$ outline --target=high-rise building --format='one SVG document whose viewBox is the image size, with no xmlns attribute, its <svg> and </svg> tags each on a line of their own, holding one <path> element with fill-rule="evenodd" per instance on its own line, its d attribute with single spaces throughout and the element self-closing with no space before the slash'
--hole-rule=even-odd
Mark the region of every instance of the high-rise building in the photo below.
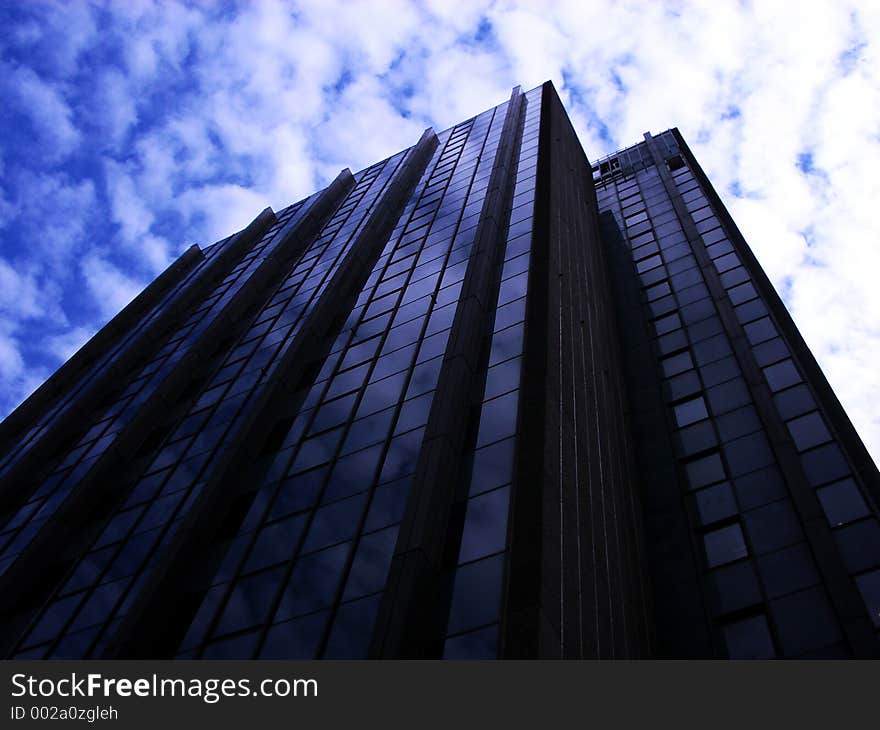
<svg viewBox="0 0 880 730">
<path fill-rule="evenodd" d="M 863 657 L 877 656 L 880 621 L 880 476 L 776 293 L 677 129 L 661 133 L 590 166 L 550 82 L 441 132 L 427 130 L 414 146 L 353 175 L 345 169 L 327 188 L 276 213 L 267 208 L 245 229 L 202 250 L 192 246 L 0 425 L 0 638 L 7 657 L 384 658 Z"/>
</svg>

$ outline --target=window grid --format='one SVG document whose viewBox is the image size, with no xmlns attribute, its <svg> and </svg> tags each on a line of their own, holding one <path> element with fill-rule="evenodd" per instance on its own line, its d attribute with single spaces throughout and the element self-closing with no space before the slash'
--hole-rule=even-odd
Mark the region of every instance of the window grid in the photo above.
<svg viewBox="0 0 880 730">
<path fill-rule="evenodd" d="M 794 515 L 772 453 L 723 328 L 656 169 L 652 168 L 617 182 L 607 193 L 599 192 L 600 209 L 611 209 L 630 244 L 633 264 L 645 294 L 643 306 L 652 325 L 671 421 L 676 427 L 678 458 L 691 485 L 686 499 L 688 516 L 705 562 L 707 604 L 735 656 L 745 637 L 759 637 L 749 650 L 764 656 L 781 651 L 789 655 L 794 644 L 775 630 L 775 615 L 786 596 L 806 594 L 820 583 L 801 530 L 794 521 L 787 535 L 768 539 L 763 526 L 771 518 L 778 525 Z M 713 217 L 703 212 L 694 216 L 716 268 L 727 272 L 734 263 L 714 229 Z M 773 563 L 781 554 L 801 549 L 802 581 L 786 583 Z M 705 207 L 694 193 L 696 183 L 686 166 L 672 173 L 691 214 Z M 812 595 L 810 608 L 827 605 L 826 596 Z M 827 634 L 833 638 L 838 629 L 834 620 Z M 766 492 L 757 498 L 752 494 L 762 489 Z M 763 484 L 777 484 L 775 492 Z"/>
<path fill-rule="evenodd" d="M 51 423 L 63 412 L 72 406 L 78 395 L 99 375 L 115 362 L 122 353 L 135 342 L 139 334 L 149 327 L 173 300 L 191 284 L 235 236 L 230 236 L 210 246 L 203 251 L 204 259 L 196 265 L 173 287 L 160 300 L 147 315 L 140 320 L 132 329 L 124 333 L 89 369 L 77 382 L 68 388 L 57 402 L 51 405 L 32 427 L 20 436 L 5 452 L 5 456 L 0 464 L 0 478 L 32 445 L 37 443 Z"/>
<path fill-rule="evenodd" d="M 810 484 L 814 488 L 843 554 L 850 573 L 857 585 L 864 575 L 880 566 L 880 524 L 877 507 L 858 476 L 852 472 L 806 381 L 802 376 L 774 318 L 758 295 L 755 285 L 692 174 L 684 168 L 673 176 L 688 209 L 695 221 L 737 317 L 753 350 L 766 382 L 773 395 L 774 403 L 788 430 Z M 846 559 L 854 551 L 845 549 L 851 544 L 861 546 L 862 560 Z M 863 592 L 869 614 L 872 608 Z"/>
<path fill-rule="evenodd" d="M 307 399 L 275 463 L 281 466 L 268 485 L 273 493 L 270 506 L 256 502 L 242 529 L 265 523 L 291 484 L 307 480 L 316 492 L 303 508 L 307 525 L 292 556 L 285 560 L 286 569 L 272 584 L 273 614 L 251 622 L 246 634 L 256 643 L 266 631 L 294 633 L 307 627 L 316 644 L 287 649 L 308 657 L 326 645 L 325 656 L 353 651 L 351 646 L 339 640 L 352 620 L 370 623 L 384 583 L 383 561 L 390 559 L 399 518 L 370 525 L 375 492 L 396 492 L 397 505 L 403 504 L 451 322 L 434 318 L 447 313 L 456 300 L 473 237 L 474 221 L 466 217 L 468 195 L 482 197 L 481 170 L 494 155 L 485 155 L 485 148 L 497 141 L 496 134 L 487 134 L 492 114 L 479 117 L 468 139 L 469 123 L 454 129 L 419 199 L 413 204 L 407 225 L 396 230 L 374 269 L 349 320 L 350 328 L 343 331 Z M 321 606 L 286 607 L 285 594 L 274 585 L 289 591 L 305 568 L 303 563 L 322 553 L 338 554 L 333 583 Z M 331 511 L 347 501 L 353 506 L 354 532 L 326 545 L 312 539 L 321 526 L 320 511 Z M 352 594 L 352 581 L 357 582 L 359 547 L 372 550 L 367 568 L 379 566 L 371 587 L 378 590 L 363 596 L 363 585 Z M 333 477 L 341 463 L 373 451 L 362 476 L 348 474 L 341 494 Z M 382 397 L 383 410 L 371 407 L 366 395 L 370 386 L 400 378 L 397 398 Z M 412 457 L 404 470 L 388 474 L 393 441 L 412 440 Z M 385 422 L 371 445 L 369 441 L 349 445 L 355 427 L 381 418 Z M 314 463 L 302 461 L 309 444 L 336 433 L 329 450 Z M 242 651 L 242 644 L 222 637 L 210 644 L 201 656 L 218 656 L 213 652 Z M 452 224 L 424 225 L 424 199 L 435 199 L 433 220 L 452 217 Z M 398 262 L 407 266 L 391 301 L 374 310 L 373 305 L 389 298 L 382 284 L 401 278 Z M 343 414 L 329 423 L 320 421 L 325 410 L 347 400 Z M 414 345 L 391 339 L 396 330 L 416 329 Z M 467 147 L 482 153 L 466 164 L 455 164 L 468 137 Z M 238 557 L 237 562 L 245 567 L 258 538 L 255 530 L 245 546 L 248 558 Z M 360 364 L 365 355 L 346 363 L 349 354 L 371 343 L 366 364 Z M 227 630 L 219 610 L 214 612 L 213 637 Z M 422 420 L 409 421 L 405 410 L 419 401 Z M 397 359 L 397 375 L 380 370 L 379 361 Z M 420 368 L 427 368 L 428 383 L 412 393 Z M 230 582 L 222 586 L 225 610 L 235 589 Z M 351 375 L 355 375 L 346 386 L 334 391 L 335 384 Z M 418 270 L 426 267 L 433 272 L 416 280 Z M 369 638 L 369 626 L 361 626 L 358 636 Z M 357 410 L 364 418 L 344 421 Z M 439 298 L 453 289 L 449 304 Z M 266 649 L 283 643 L 273 637 Z M 445 188 L 447 193 L 440 199 L 433 193 Z M 430 282 L 430 290 L 423 291 L 422 282 Z M 456 193 L 464 181 L 464 196 Z M 246 651 L 257 651 L 252 642 Z M 429 358 L 423 352 L 430 344 Z M 271 630 L 266 619 L 274 619 Z"/>
<path fill-rule="evenodd" d="M 255 245 L 243 253 L 230 272 L 180 325 L 167 336 L 167 342 L 145 366 L 138 365 L 130 375 L 128 385 L 114 401 L 96 414 L 91 425 L 76 443 L 57 458 L 55 466 L 37 489 L 20 508 L 12 512 L 0 533 L 0 571 L 7 569 L 94 464 L 113 443 L 117 435 L 162 382 L 186 350 L 209 323 L 221 312 L 223 307 L 241 287 L 258 263 L 257 258 L 273 242 L 277 234 L 306 201 L 302 201 L 280 212 L 278 220 Z"/>
<path fill-rule="evenodd" d="M 253 319 L 255 331 L 271 318 L 273 330 L 253 338 L 249 329 L 239 339 L 240 344 L 220 356 L 220 368 L 201 389 L 201 395 L 165 440 L 156 457 L 133 485 L 127 501 L 113 514 L 91 549 L 70 571 L 69 580 L 77 579 L 77 571 L 90 574 L 91 579 L 76 594 L 78 601 L 62 595 L 64 587 L 40 614 L 19 646 L 30 646 L 45 638 L 43 626 L 56 626 L 54 637 L 40 644 L 57 655 L 79 639 L 87 648 L 76 652 L 81 655 L 97 654 L 131 605 L 167 534 L 179 525 L 203 485 L 197 479 L 257 387 L 266 380 L 273 358 L 294 337 L 307 313 L 349 250 L 357 232 L 406 155 L 401 153 L 364 171 L 340 208 L 296 263 L 271 299 Z M 226 369 L 233 361 L 239 361 L 242 375 L 226 383 L 222 394 L 205 396 L 230 371 Z M 178 431 L 194 418 L 202 419 L 200 431 L 178 439 Z M 112 556 L 103 556 L 104 541 L 115 542 Z M 263 315 L 268 310 L 273 310 L 270 318 Z M 80 624 L 92 620 L 86 629 Z"/>
<path fill-rule="evenodd" d="M 495 309 L 488 365 L 472 462 L 467 476 L 468 494 L 453 507 L 465 516 L 456 564 L 448 576 L 451 589 L 450 606 L 443 652 L 444 658 L 471 659 L 496 657 L 504 571 L 507 555 L 508 517 L 515 445 L 533 222 L 537 156 L 537 135 L 540 122 L 541 96 L 536 94 L 523 99 L 527 106 L 518 148 L 514 150 L 516 165 L 515 195 L 512 200 L 506 238 L 499 256 L 500 284 Z"/>
</svg>

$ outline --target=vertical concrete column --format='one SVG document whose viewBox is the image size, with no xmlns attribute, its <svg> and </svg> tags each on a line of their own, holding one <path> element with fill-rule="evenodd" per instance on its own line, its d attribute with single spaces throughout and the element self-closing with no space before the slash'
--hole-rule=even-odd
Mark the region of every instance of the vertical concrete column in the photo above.
<svg viewBox="0 0 880 730">
<path fill-rule="evenodd" d="M 543 96 L 523 373 L 510 525 L 507 589 L 502 620 L 502 656 L 509 658 L 617 658 L 645 656 L 650 651 L 648 592 L 644 568 L 642 516 L 626 410 L 618 337 L 607 264 L 599 236 L 596 200 L 590 167 L 555 90 L 547 84 Z"/>
</svg>

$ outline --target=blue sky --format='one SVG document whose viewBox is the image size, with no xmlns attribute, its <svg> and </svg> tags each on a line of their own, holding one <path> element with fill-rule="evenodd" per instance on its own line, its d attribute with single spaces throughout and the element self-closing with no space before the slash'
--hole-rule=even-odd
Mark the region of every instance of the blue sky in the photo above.
<svg viewBox="0 0 880 730">
<path fill-rule="evenodd" d="M 643 132 L 680 127 L 778 289 L 876 460 L 880 455 L 880 251 L 878 215 L 880 155 L 880 3 L 802 2 L 795 16 L 789 2 L 607 2 L 534 0 L 530 2 L 432 1 L 185 3 L 0 0 L 0 399 L 0 416 L 13 408 L 122 306 L 191 243 L 206 245 L 248 223 L 266 204 L 279 208 L 326 184 L 343 167 L 360 168 L 414 143 L 425 126 L 443 128 L 504 100 L 515 83 L 529 89 L 550 78 L 556 83 L 589 157 L 594 159 L 640 140 Z"/>
</svg>

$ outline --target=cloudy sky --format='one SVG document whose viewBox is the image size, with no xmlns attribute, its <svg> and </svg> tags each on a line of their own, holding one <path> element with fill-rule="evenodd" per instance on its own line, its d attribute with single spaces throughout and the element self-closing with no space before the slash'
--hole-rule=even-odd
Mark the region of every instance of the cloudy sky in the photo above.
<svg viewBox="0 0 880 730">
<path fill-rule="evenodd" d="M 0 369 L 0 416 L 8 412 L 191 242 L 206 245 L 245 225 L 266 205 L 281 207 L 328 183 L 343 166 L 359 169 L 415 142 L 425 126 L 446 127 L 506 99 L 513 84 L 530 88 L 552 78 L 564 100 L 590 159 L 640 141 L 643 132 L 679 126 L 768 272 L 872 453 L 880 461 L 880 222 L 880 4 L 868 2 L 778 2 L 642 2 L 425 0 L 420 2 L 310 0 L 306 2 L 179 3 L 0 0 Z"/>
</svg>

